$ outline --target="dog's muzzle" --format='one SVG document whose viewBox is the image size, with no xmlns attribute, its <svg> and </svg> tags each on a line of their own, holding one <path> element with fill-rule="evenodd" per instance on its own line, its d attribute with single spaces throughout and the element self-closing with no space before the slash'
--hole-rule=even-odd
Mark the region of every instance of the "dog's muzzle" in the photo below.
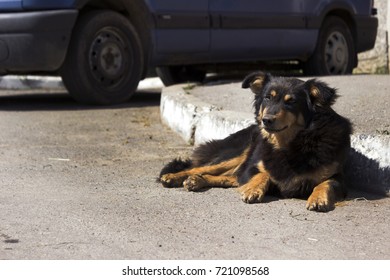
<svg viewBox="0 0 390 280">
<path fill-rule="evenodd" d="M 282 127 L 284 128 L 279 128 L 275 127 L 275 125 L 276 117 L 272 115 L 266 115 L 262 118 L 261 123 L 262 121 L 262 126 L 267 132 L 274 133 L 280 132 L 286 129 L 289 126 Z"/>
</svg>

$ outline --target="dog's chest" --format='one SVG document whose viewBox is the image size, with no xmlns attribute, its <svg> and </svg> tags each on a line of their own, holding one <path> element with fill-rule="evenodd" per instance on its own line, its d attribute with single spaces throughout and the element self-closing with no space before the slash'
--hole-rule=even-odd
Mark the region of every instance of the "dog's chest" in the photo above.
<svg viewBox="0 0 390 280">
<path fill-rule="evenodd" d="M 301 193 L 303 195 L 310 193 L 313 188 L 320 183 L 328 179 L 338 172 L 340 165 L 339 161 L 335 159 L 331 159 L 323 161 L 321 157 L 321 153 L 314 148 L 320 144 L 312 142 L 310 146 L 300 150 L 298 149 L 294 150 L 288 149 L 275 150 L 268 144 L 264 142 L 258 150 L 260 155 L 257 167 L 260 172 L 265 172 L 269 174 L 272 182 L 283 196 L 293 196 L 297 193 Z"/>
</svg>

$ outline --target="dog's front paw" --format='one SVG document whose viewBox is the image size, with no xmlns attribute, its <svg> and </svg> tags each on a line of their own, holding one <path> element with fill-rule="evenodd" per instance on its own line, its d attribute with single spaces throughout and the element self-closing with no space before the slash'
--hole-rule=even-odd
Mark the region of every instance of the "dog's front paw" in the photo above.
<svg viewBox="0 0 390 280">
<path fill-rule="evenodd" d="M 174 173 L 167 173 L 169 174 L 165 174 L 160 177 L 160 182 L 162 183 L 163 187 L 170 188 L 176 187 L 180 187 L 182 184 L 182 179 L 177 177 Z"/>
<path fill-rule="evenodd" d="M 207 183 L 205 179 L 200 175 L 192 175 L 194 176 L 189 176 L 183 183 L 184 188 L 189 191 L 196 191 L 201 189 L 207 186 Z"/>
<path fill-rule="evenodd" d="M 243 185 L 242 187 L 238 188 L 238 192 L 241 194 L 241 198 L 244 202 L 249 203 L 256 203 L 261 202 L 265 194 L 265 191 L 260 186 L 256 186 L 247 184 L 248 185 Z"/>
<path fill-rule="evenodd" d="M 306 207 L 308 210 L 322 212 L 327 212 L 333 210 L 335 207 L 335 203 L 333 199 L 329 198 L 329 196 L 323 193 L 314 193 L 308 198 L 307 202 Z"/>
</svg>

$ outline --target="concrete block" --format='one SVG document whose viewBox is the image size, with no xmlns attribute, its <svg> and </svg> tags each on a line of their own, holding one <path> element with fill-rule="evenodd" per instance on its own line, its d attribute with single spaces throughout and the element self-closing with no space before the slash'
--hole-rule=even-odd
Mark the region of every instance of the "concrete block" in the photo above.
<svg viewBox="0 0 390 280">
<path fill-rule="evenodd" d="M 16 90 L 14 89 L 23 90 L 35 89 L 54 88 L 63 89 L 64 87 L 61 78 L 48 76 L 43 77 L 39 76 L 18 76 L 11 75 L 7 76 L 0 76 L 0 89 L 5 89 Z"/>
<path fill-rule="evenodd" d="M 245 128 L 254 123 L 253 114 L 247 113 L 238 113 L 234 111 L 229 111 L 216 111 L 208 112 L 202 115 L 197 124 L 196 131 L 195 129 L 194 144 L 197 145 L 215 139 L 222 139 L 235 132 Z"/>
<path fill-rule="evenodd" d="M 172 87 L 163 88 L 160 107 L 161 118 L 164 124 L 168 125 L 172 130 L 176 132 L 189 144 L 194 144 L 194 136 L 198 121 L 202 117 L 203 113 L 209 112 L 214 110 L 218 110 L 218 108 L 208 103 L 203 102 L 186 93 L 184 87 L 189 86 L 186 84 L 171 86 Z"/>
</svg>

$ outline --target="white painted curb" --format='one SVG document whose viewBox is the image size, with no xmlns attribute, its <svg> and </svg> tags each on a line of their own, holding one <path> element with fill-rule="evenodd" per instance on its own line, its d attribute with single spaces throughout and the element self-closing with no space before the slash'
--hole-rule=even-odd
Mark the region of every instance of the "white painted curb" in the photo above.
<svg viewBox="0 0 390 280">
<path fill-rule="evenodd" d="M 37 89 L 52 88 L 64 88 L 61 78 L 57 77 L 45 76 L 46 77 L 38 76 L 17 76 L 11 75 L 9 76 L 0 76 L 0 89 L 19 90 Z"/>
<path fill-rule="evenodd" d="M 204 114 L 216 110 L 220 110 L 217 107 L 201 101 L 194 97 L 186 93 L 185 88 L 189 85 L 185 84 L 180 84 L 169 87 L 169 94 L 162 94 L 161 99 L 160 112 L 162 121 L 181 136 L 188 144 L 194 144 L 195 131 L 198 125 L 198 121 L 202 118 Z"/>
<path fill-rule="evenodd" d="M 18 90 L 41 89 L 65 89 L 65 88 L 60 77 L 52 76 L 17 75 L 8 75 L 6 76 L 0 76 L 0 89 L 11 90 Z M 155 77 L 156 78 L 148 78 L 141 81 L 138 86 L 139 90 L 145 89 L 156 88 L 162 88 L 163 84 L 159 78 Z"/>
</svg>

